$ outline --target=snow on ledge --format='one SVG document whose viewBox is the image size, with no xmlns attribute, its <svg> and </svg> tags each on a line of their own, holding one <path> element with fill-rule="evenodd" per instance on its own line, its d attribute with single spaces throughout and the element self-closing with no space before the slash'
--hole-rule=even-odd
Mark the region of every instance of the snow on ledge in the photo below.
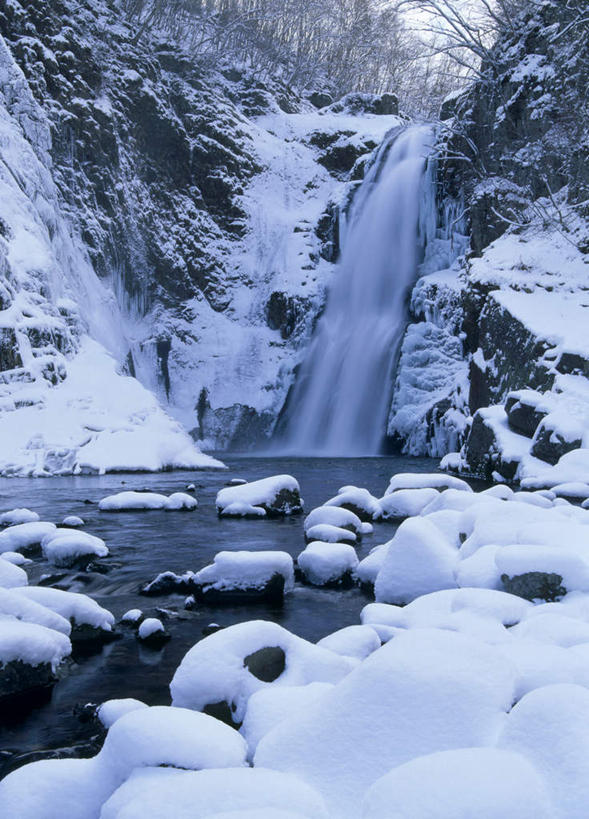
<svg viewBox="0 0 589 819">
<path fill-rule="evenodd" d="M 223 468 L 222 462 L 200 452 L 184 429 L 162 409 L 155 396 L 132 377 L 119 375 L 116 370 L 117 364 L 101 345 L 85 336 L 78 354 L 67 364 L 68 377 L 56 387 L 49 387 L 46 382 L 35 382 L 25 388 L 30 405 L 0 415 L 0 475 L 17 477 L 43 477 L 68 474 L 101 474 L 119 471 L 157 471 L 172 469 Z"/>
</svg>

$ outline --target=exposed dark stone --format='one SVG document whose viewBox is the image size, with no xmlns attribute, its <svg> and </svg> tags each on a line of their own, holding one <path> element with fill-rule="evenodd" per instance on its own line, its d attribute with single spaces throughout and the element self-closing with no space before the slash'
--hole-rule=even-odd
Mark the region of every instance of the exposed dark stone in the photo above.
<svg viewBox="0 0 589 819">
<path fill-rule="evenodd" d="M 277 572 L 271 576 L 265 585 L 239 588 L 216 588 L 211 585 L 194 585 L 193 594 L 198 602 L 207 605 L 224 606 L 265 604 L 279 606 L 284 604 L 284 590 L 285 580 L 283 575 Z"/>
<path fill-rule="evenodd" d="M 324 91 L 322 92 L 317 91 L 310 94 L 308 98 L 312 105 L 318 109 L 320 109 L 330 105 L 333 103 L 333 99 L 331 95 L 327 92 Z"/>
<path fill-rule="evenodd" d="M 278 678 L 283 672 L 286 666 L 286 656 L 284 650 L 278 646 L 273 647 L 265 647 L 249 655 L 244 658 L 244 665 L 253 676 L 264 682 L 272 682 Z"/>
<path fill-rule="evenodd" d="M 183 575 L 179 575 L 171 571 L 167 571 L 160 574 L 153 580 L 145 584 L 139 588 L 139 594 L 147 596 L 152 596 L 165 595 L 175 593 L 186 594 L 190 594 L 194 591 L 193 573 L 187 573 Z"/>
<path fill-rule="evenodd" d="M 496 440 L 492 426 L 486 423 L 481 411 L 476 411 L 465 443 L 464 450 L 468 473 L 487 481 L 493 481 L 493 472 L 497 472 L 507 481 L 513 481 L 519 464 L 517 461 L 504 460 Z"/>
<path fill-rule="evenodd" d="M 237 730 L 241 727 L 241 723 L 237 722 L 233 718 L 233 712 L 227 701 L 220 701 L 222 702 L 212 703 L 207 705 L 203 708 L 203 712 L 223 722 Z"/>
<path fill-rule="evenodd" d="M 539 410 L 536 405 L 517 393 L 508 395 L 505 406 L 509 425 L 513 430 L 530 438 L 533 437 L 539 424 L 546 415 L 547 411 Z"/>
<path fill-rule="evenodd" d="M 171 635 L 166 630 L 158 630 L 152 632 L 146 636 L 143 637 L 137 634 L 137 638 L 142 645 L 155 650 L 161 649 L 165 643 L 166 643 L 171 639 Z"/>
<path fill-rule="evenodd" d="M 266 315 L 268 326 L 274 330 L 279 330 L 282 338 L 286 339 L 291 336 L 301 321 L 304 320 L 306 312 L 310 309 L 310 300 L 294 296 L 288 295 L 280 291 L 274 291 L 271 295 L 266 305 Z"/>
<path fill-rule="evenodd" d="M 582 439 L 578 439 L 571 441 L 567 441 L 556 431 L 547 426 L 542 422 L 536 434 L 531 450 L 531 454 L 536 457 L 551 464 L 556 464 L 563 455 L 582 446 Z"/>
<path fill-rule="evenodd" d="M 41 663 L 35 667 L 20 660 L 15 660 L 2 665 L 0 669 L 0 704 L 4 708 L 10 708 L 10 702 L 11 698 L 50 687 L 57 681 L 57 677 L 53 672 L 50 663 Z"/>
<path fill-rule="evenodd" d="M 504 573 L 501 577 L 506 592 L 516 595 L 529 600 L 540 599 L 551 602 L 562 598 L 567 592 L 566 588 L 562 585 L 563 578 L 559 575 L 555 573 L 537 572 L 530 572 L 510 577 Z"/>
</svg>

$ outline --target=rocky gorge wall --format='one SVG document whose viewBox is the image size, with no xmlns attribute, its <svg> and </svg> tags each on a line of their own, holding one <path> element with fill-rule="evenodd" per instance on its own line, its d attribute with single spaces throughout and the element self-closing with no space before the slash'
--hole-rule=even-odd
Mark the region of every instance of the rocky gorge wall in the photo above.
<svg viewBox="0 0 589 819">
<path fill-rule="evenodd" d="M 524 7 L 512 30 L 504 33 L 483 64 L 480 79 L 462 93 L 451 96 L 443 106 L 438 176 L 440 224 L 449 208 L 454 216 L 454 241 L 465 241 L 465 255 L 448 265 L 434 264 L 438 272 L 423 271 L 414 291 L 410 307 L 411 321 L 404 341 L 389 427 L 392 443 L 409 453 L 439 455 L 462 448 L 462 452 L 446 460 L 447 465 L 483 477 L 510 480 L 555 459 L 575 446 L 588 446 L 586 398 L 581 399 L 588 373 L 589 349 L 587 342 L 589 265 L 589 121 L 587 100 L 589 72 L 588 24 L 580 4 L 545 1 Z M 522 430 L 508 411 L 518 401 L 512 392 L 526 388 L 534 393 L 527 403 L 550 405 L 551 421 Z M 553 416 L 558 406 L 574 427 Z M 548 448 L 541 443 L 552 436 L 553 444 Z"/>
</svg>

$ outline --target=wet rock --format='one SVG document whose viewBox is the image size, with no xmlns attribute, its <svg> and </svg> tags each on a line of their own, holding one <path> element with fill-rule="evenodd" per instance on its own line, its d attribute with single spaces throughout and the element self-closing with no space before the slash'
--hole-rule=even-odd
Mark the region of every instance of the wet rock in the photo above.
<svg viewBox="0 0 589 819">
<path fill-rule="evenodd" d="M 241 723 L 234 721 L 232 709 L 226 701 L 223 701 L 215 703 L 208 704 L 202 709 L 204 713 L 221 721 L 237 730 L 241 727 Z"/>
<path fill-rule="evenodd" d="M 286 666 L 286 654 L 280 646 L 273 647 L 265 647 L 249 655 L 244 658 L 244 666 L 248 668 L 248 671 L 258 679 L 264 682 L 272 682 L 278 678 L 283 672 Z"/>
<path fill-rule="evenodd" d="M 333 98 L 328 92 L 322 91 L 315 91 L 309 95 L 308 99 L 315 108 L 320 109 L 328 106 L 333 103 Z"/>
<path fill-rule="evenodd" d="M 38 691 L 52 687 L 58 681 L 58 676 L 52 669 L 50 663 L 43 663 L 33 666 L 20 660 L 15 660 L 2 665 L 0 676 L 0 705 L 2 709 L 10 708 L 10 701 L 15 698 L 33 694 Z"/>
<path fill-rule="evenodd" d="M 567 592 L 566 588 L 562 585 L 563 577 L 555 573 L 535 572 L 530 572 L 510 577 L 504 573 L 501 577 L 506 592 L 522 597 L 529 600 L 540 599 L 550 602 L 555 601 L 563 597 Z"/>
</svg>

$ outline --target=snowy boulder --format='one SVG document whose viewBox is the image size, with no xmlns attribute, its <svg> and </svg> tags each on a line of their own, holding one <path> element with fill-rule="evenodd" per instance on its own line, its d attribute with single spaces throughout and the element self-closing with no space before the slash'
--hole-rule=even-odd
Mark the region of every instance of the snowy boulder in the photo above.
<svg viewBox="0 0 589 819">
<path fill-rule="evenodd" d="M 225 767 L 221 770 L 184 771 L 150 768 L 138 771 L 117 790 L 104 806 L 100 815 L 100 819 L 122 819 L 126 817 L 165 817 L 174 816 L 193 819 L 328 819 L 329 815 L 320 794 L 296 777 L 270 770 L 239 767 L 231 768 Z"/>
<path fill-rule="evenodd" d="M 25 556 L 18 552 L 12 552 L 8 551 L 6 552 L 2 552 L 0 556 L 3 560 L 12 564 L 16 566 L 24 566 L 32 563 L 33 561 Z"/>
<path fill-rule="evenodd" d="M 483 816 L 487 819 L 505 819 L 510 816 L 519 819 L 553 819 L 558 813 L 550 798 L 542 776 L 526 757 L 512 751 L 493 748 L 468 748 L 440 752 L 416 758 L 394 769 L 373 784 L 364 797 L 362 819 L 380 819 L 393 815 L 397 819 L 469 819 Z"/>
<path fill-rule="evenodd" d="M 45 688 L 52 685 L 57 681 L 60 665 L 71 653 L 72 648 L 70 640 L 66 634 L 51 628 L 31 622 L 25 622 L 11 616 L 1 616 L 0 621 L 0 702 L 33 690 Z"/>
<path fill-rule="evenodd" d="M 150 492 L 125 491 L 120 493 L 103 498 L 99 503 L 99 509 L 102 511 L 117 512 L 147 510 L 194 510 L 197 506 L 196 499 L 184 493 L 175 493 L 168 497 L 162 494 Z"/>
<path fill-rule="evenodd" d="M 373 591 L 374 584 L 377 576 L 382 567 L 390 542 L 374 547 L 364 559 L 360 561 L 356 569 L 356 575 L 361 586 L 369 591 Z"/>
<path fill-rule="evenodd" d="M 33 522 L 38 522 L 40 519 L 39 514 L 26 508 L 16 508 L 14 509 L 0 514 L 0 526 L 10 526 Z"/>
<path fill-rule="evenodd" d="M 523 465 L 521 471 L 520 484 L 523 489 L 549 489 L 563 483 L 579 482 L 586 483 L 589 472 L 589 448 L 574 450 L 562 456 L 556 465 L 540 469 L 537 468 L 537 460 L 529 466 Z"/>
<path fill-rule="evenodd" d="M 255 602 L 282 603 L 285 593 L 292 591 L 294 584 L 294 569 L 292 557 L 288 553 L 280 551 L 223 551 L 215 555 L 214 562 L 196 573 L 192 579 L 193 592 L 197 600 L 213 604 L 245 604 Z"/>
<path fill-rule="evenodd" d="M 144 617 L 142 610 L 137 608 L 134 608 L 127 611 L 122 615 L 121 619 L 121 623 L 134 627 L 138 627 L 138 626 Z"/>
<path fill-rule="evenodd" d="M 542 394 L 534 390 L 523 389 L 511 392 L 506 396 L 505 409 L 509 426 L 516 432 L 532 439 L 535 432 L 542 419 L 548 414 L 548 407 L 544 406 L 546 399 Z"/>
<path fill-rule="evenodd" d="M 242 502 L 233 502 L 224 507 L 219 513 L 220 517 L 254 518 L 261 517 L 266 517 L 266 510 L 259 506 L 254 506 L 250 504 Z"/>
<path fill-rule="evenodd" d="M 506 591 L 528 599 L 557 600 L 569 591 L 589 591 L 589 559 L 584 558 L 576 549 L 564 546 L 507 545 L 496 553 L 495 560 Z"/>
<path fill-rule="evenodd" d="M 380 519 L 382 512 L 378 499 L 373 496 L 367 489 L 353 486 L 346 486 L 339 489 L 336 496 L 325 502 L 325 506 L 333 506 L 346 509 L 352 512 L 363 522 L 368 522 Z"/>
<path fill-rule="evenodd" d="M 218 492 L 216 500 L 217 513 L 221 515 L 226 508 L 235 503 L 245 504 L 263 509 L 268 516 L 285 516 L 301 512 L 303 508 L 303 502 L 300 496 L 300 488 L 297 480 L 288 475 L 279 475 L 248 483 L 226 487 Z"/>
<path fill-rule="evenodd" d="M 298 565 L 306 581 L 313 585 L 331 587 L 350 587 L 353 583 L 353 574 L 358 565 L 358 559 L 354 548 L 350 544 L 315 541 L 308 544 L 306 548 L 297 558 Z"/>
<path fill-rule="evenodd" d="M 318 641 L 317 645 L 344 656 L 353 657 L 362 660 L 381 647 L 381 642 L 376 632 L 372 627 L 365 625 L 352 625 L 338 630 Z"/>
<path fill-rule="evenodd" d="M 419 515 L 439 494 L 436 489 L 430 488 L 424 488 L 422 489 L 400 489 L 386 494 L 380 501 L 383 520 L 401 520 L 413 516 Z"/>
<path fill-rule="evenodd" d="M 580 685 L 561 684 L 543 686 L 523 697 L 509 713 L 498 741 L 500 747 L 523 755 L 539 771 L 547 785 L 549 796 L 558 810 L 551 814 L 569 819 L 584 819 L 589 798 L 589 691 Z"/>
<path fill-rule="evenodd" d="M 53 588 L 36 586 L 28 586 L 13 592 L 48 609 L 64 618 L 71 623 L 71 641 L 76 645 L 87 645 L 110 641 L 113 637 L 114 616 L 87 595 L 75 593 Z"/>
<path fill-rule="evenodd" d="M 306 534 L 312 528 L 320 525 L 322 526 L 327 525 L 347 530 L 355 534 L 359 538 L 363 535 L 362 522 L 358 516 L 353 512 L 347 509 L 336 506 L 323 505 L 314 509 L 306 517 L 304 523 L 304 527 Z"/>
<path fill-rule="evenodd" d="M 307 543 L 314 541 L 320 541 L 328 543 L 332 543 L 356 544 L 358 539 L 356 534 L 346 529 L 328 524 L 318 524 L 309 528 L 305 532 L 305 539 Z"/>
<path fill-rule="evenodd" d="M 181 575 L 179 575 L 171 571 L 166 571 L 160 573 L 151 581 L 141 586 L 139 590 L 140 594 L 148 596 L 154 596 L 175 593 L 184 594 L 193 592 L 195 573 L 190 570 Z"/>
<path fill-rule="evenodd" d="M 63 520 L 61 526 L 65 528 L 78 528 L 85 525 L 84 521 L 81 517 L 73 515 L 67 515 Z"/>
<path fill-rule="evenodd" d="M 249 698 L 245 717 L 239 732 L 246 738 L 248 746 L 248 759 L 252 759 L 258 744 L 262 737 L 284 720 L 292 717 L 297 713 L 302 713 L 315 701 L 333 688 L 332 683 L 314 682 L 300 686 L 272 686 L 261 688 L 253 693 Z"/>
<path fill-rule="evenodd" d="M 169 511 L 181 510 L 192 511 L 197 508 L 198 504 L 197 499 L 186 493 L 177 492 L 171 494 L 168 498 L 167 504 L 165 508 Z"/>
<path fill-rule="evenodd" d="M 0 556 L 0 588 L 11 588 L 21 586 L 26 586 L 28 583 L 28 577 L 25 571 L 20 566 L 16 565 Z"/>
<path fill-rule="evenodd" d="M 233 724 L 242 724 L 249 697 L 256 691 L 270 684 L 276 686 L 300 686 L 315 682 L 338 682 L 355 667 L 356 661 L 336 654 L 299 638 L 277 624 L 264 621 L 251 621 L 229 627 L 210 635 L 194 646 L 184 657 L 174 676 L 170 686 L 173 704 L 215 714 Z M 267 648 L 280 649 L 284 656 L 283 662 L 278 664 L 278 652 L 274 652 L 273 663 L 274 674 L 282 665 L 283 670 L 271 681 L 265 672 L 265 680 L 259 678 L 258 652 Z"/>
<path fill-rule="evenodd" d="M 559 461 L 562 456 L 582 446 L 585 433 L 585 425 L 580 421 L 570 417 L 568 412 L 558 411 L 549 414 L 541 421 L 535 433 L 530 451 L 531 455 L 541 460 L 554 465 Z"/>
<path fill-rule="evenodd" d="M 105 557 L 109 554 L 109 550 L 102 539 L 87 533 L 65 528 L 56 528 L 44 537 L 41 544 L 43 556 L 52 564 L 59 567 L 83 566 L 89 563 L 92 559 Z"/>
<path fill-rule="evenodd" d="M 139 709 L 143 709 L 148 707 L 145 703 L 134 698 L 124 698 L 120 699 L 112 699 L 104 702 L 96 709 L 96 715 L 102 726 L 108 730 L 117 720 L 126 714 Z"/>
<path fill-rule="evenodd" d="M 42 540 L 56 529 L 55 524 L 48 522 L 29 522 L 11 526 L 0 533 L 0 554 L 5 551 L 14 551 L 21 552 L 26 555 L 32 554 L 39 551 Z"/>
<path fill-rule="evenodd" d="M 390 544 L 375 582 L 375 597 L 378 602 L 399 603 L 408 603 L 421 595 L 440 590 L 457 587 L 455 574 L 458 562 L 458 551 L 451 545 L 441 531 L 425 518 L 409 518 L 401 524 Z"/>
<path fill-rule="evenodd" d="M 137 635 L 138 640 L 149 647 L 157 649 L 162 647 L 162 645 L 170 639 L 170 635 L 165 629 L 163 624 L 158 618 L 145 618 L 140 624 L 138 628 Z"/>
<path fill-rule="evenodd" d="M 373 653 L 323 697 L 308 707 L 305 713 L 283 721 L 260 740 L 254 760 L 255 765 L 288 772 L 299 777 L 322 794 L 332 815 L 340 819 L 357 819 L 361 814 L 361 801 L 366 790 L 392 769 L 417 757 L 435 752 L 493 744 L 512 703 L 515 671 L 509 663 L 501 661 L 495 649 L 469 637 L 448 631 L 422 629 L 401 634 Z"/>
<path fill-rule="evenodd" d="M 447 489 L 452 489 L 460 491 L 472 492 L 471 488 L 467 482 L 459 478 L 444 474 L 430 473 L 397 473 L 391 477 L 388 487 L 384 495 L 388 495 L 399 490 L 410 489 L 427 489 L 432 488 L 441 492 Z"/>
</svg>

